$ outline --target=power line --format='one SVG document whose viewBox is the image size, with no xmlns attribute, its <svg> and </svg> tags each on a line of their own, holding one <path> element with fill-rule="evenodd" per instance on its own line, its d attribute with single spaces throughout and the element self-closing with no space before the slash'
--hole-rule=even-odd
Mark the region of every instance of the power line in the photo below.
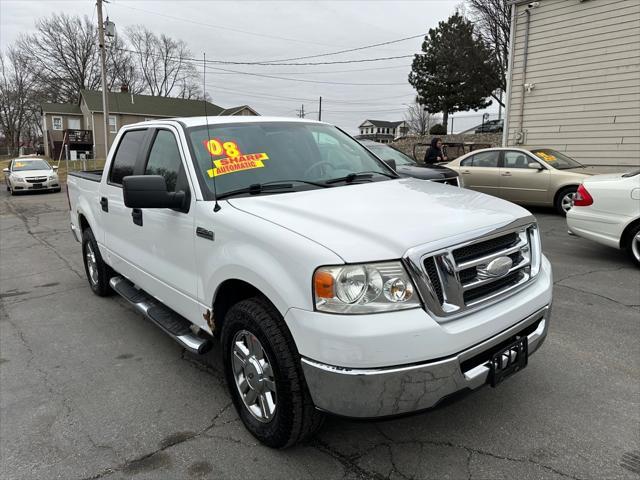
<svg viewBox="0 0 640 480">
<path fill-rule="evenodd" d="M 399 68 L 410 68 L 410 65 L 404 64 L 402 65 L 398 65 L 383 67 L 378 67 L 358 69 L 323 71 L 293 72 L 270 72 L 270 74 L 275 75 L 306 75 L 329 74 L 349 73 L 358 72 L 373 71 L 394 69 Z M 230 75 L 231 73 L 222 73 L 211 72 L 212 74 L 217 75 Z"/>
<path fill-rule="evenodd" d="M 342 82 L 338 82 L 314 80 L 301 79 L 278 76 L 233 70 L 225 69 L 218 67 L 207 66 L 208 69 L 230 72 L 243 75 L 274 79 L 306 83 L 335 85 L 352 86 L 388 86 L 407 85 L 409 82 L 395 83 L 364 83 Z"/>
<path fill-rule="evenodd" d="M 425 37 L 428 33 L 422 33 L 420 34 L 389 41 L 373 44 L 371 44 L 359 47 L 321 54 L 312 55 L 269 61 L 265 63 L 280 62 L 286 62 L 291 61 L 330 56 L 373 48 L 392 44 L 417 38 Z"/>
<path fill-rule="evenodd" d="M 317 45 L 335 47 L 335 45 L 325 44 L 324 43 L 307 41 L 294 38 L 282 37 L 274 35 L 253 32 L 248 30 L 236 29 L 229 27 L 223 27 L 216 24 L 206 23 L 184 18 L 167 15 L 118 3 L 113 6 L 122 7 L 132 10 L 134 10 L 166 18 L 185 22 L 210 28 L 220 30 L 260 37 L 286 41 L 291 42 L 313 45 Z"/>
</svg>

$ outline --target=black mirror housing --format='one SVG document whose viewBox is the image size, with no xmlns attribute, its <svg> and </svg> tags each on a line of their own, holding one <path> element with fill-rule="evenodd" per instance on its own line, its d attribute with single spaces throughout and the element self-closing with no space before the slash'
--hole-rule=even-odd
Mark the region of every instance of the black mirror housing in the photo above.
<svg viewBox="0 0 640 480">
<path fill-rule="evenodd" d="M 397 166 L 395 160 L 393 159 L 386 159 L 382 161 L 388 166 L 395 171 Z"/>
<path fill-rule="evenodd" d="M 164 177 L 159 175 L 134 175 L 123 178 L 123 196 L 125 206 L 129 208 L 160 208 L 183 209 L 186 196 L 183 191 L 177 192 L 167 192 L 166 182 Z"/>
</svg>

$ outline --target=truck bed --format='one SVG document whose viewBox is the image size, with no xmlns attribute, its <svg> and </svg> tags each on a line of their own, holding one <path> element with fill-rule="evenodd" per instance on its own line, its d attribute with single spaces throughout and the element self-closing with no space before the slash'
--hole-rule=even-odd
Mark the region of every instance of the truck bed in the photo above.
<svg viewBox="0 0 640 480">
<path fill-rule="evenodd" d="M 68 176 L 73 176 L 81 178 L 87 180 L 100 183 L 103 172 L 103 169 L 97 169 L 95 170 L 87 170 L 71 172 L 68 173 Z"/>
</svg>

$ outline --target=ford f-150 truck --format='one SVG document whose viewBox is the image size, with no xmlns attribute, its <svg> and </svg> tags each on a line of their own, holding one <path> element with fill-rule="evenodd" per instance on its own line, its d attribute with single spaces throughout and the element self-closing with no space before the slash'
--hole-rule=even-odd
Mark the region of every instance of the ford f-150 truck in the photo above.
<svg viewBox="0 0 640 480">
<path fill-rule="evenodd" d="M 219 341 L 229 391 L 243 424 L 258 439 L 271 447 L 285 447 L 308 437 L 318 429 L 325 412 L 348 417 L 379 418 L 427 409 L 458 392 L 496 384 L 524 367 L 548 334 L 552 296 L 551 266 L 542 253 L 537 221 L 524 208 L 485 194 L 414 178 L 401 178 L 378 157 L 338 128 L 322 122 L 261 117 L 199 117 L 145 122 L 120 128 L 103 170 L 72 173 L 68 179 L 71 228 L 82 249 L 89 285 L 98 296 L 115 291 L 189 351 L 203 353 Z"/>
</svg>

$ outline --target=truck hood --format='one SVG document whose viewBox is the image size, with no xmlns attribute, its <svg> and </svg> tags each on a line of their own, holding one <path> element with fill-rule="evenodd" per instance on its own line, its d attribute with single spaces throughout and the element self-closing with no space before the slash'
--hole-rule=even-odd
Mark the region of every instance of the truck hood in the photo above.
<svg viewBox="0 0 640 480">
<path fill-rule="evenodd" d="M 330 249 L 347 262 L 362 262 L 400 258 L 409 248 L 478 229 L 506 223 L 530 215 L 528 211 L 514 204 L 482 193 L 412 178 L 348 185 L 330 188 L 261 196 L 229 199 L 229 203 L 239 210 L 255 215 L 306 237 Z"/>
</svg>

